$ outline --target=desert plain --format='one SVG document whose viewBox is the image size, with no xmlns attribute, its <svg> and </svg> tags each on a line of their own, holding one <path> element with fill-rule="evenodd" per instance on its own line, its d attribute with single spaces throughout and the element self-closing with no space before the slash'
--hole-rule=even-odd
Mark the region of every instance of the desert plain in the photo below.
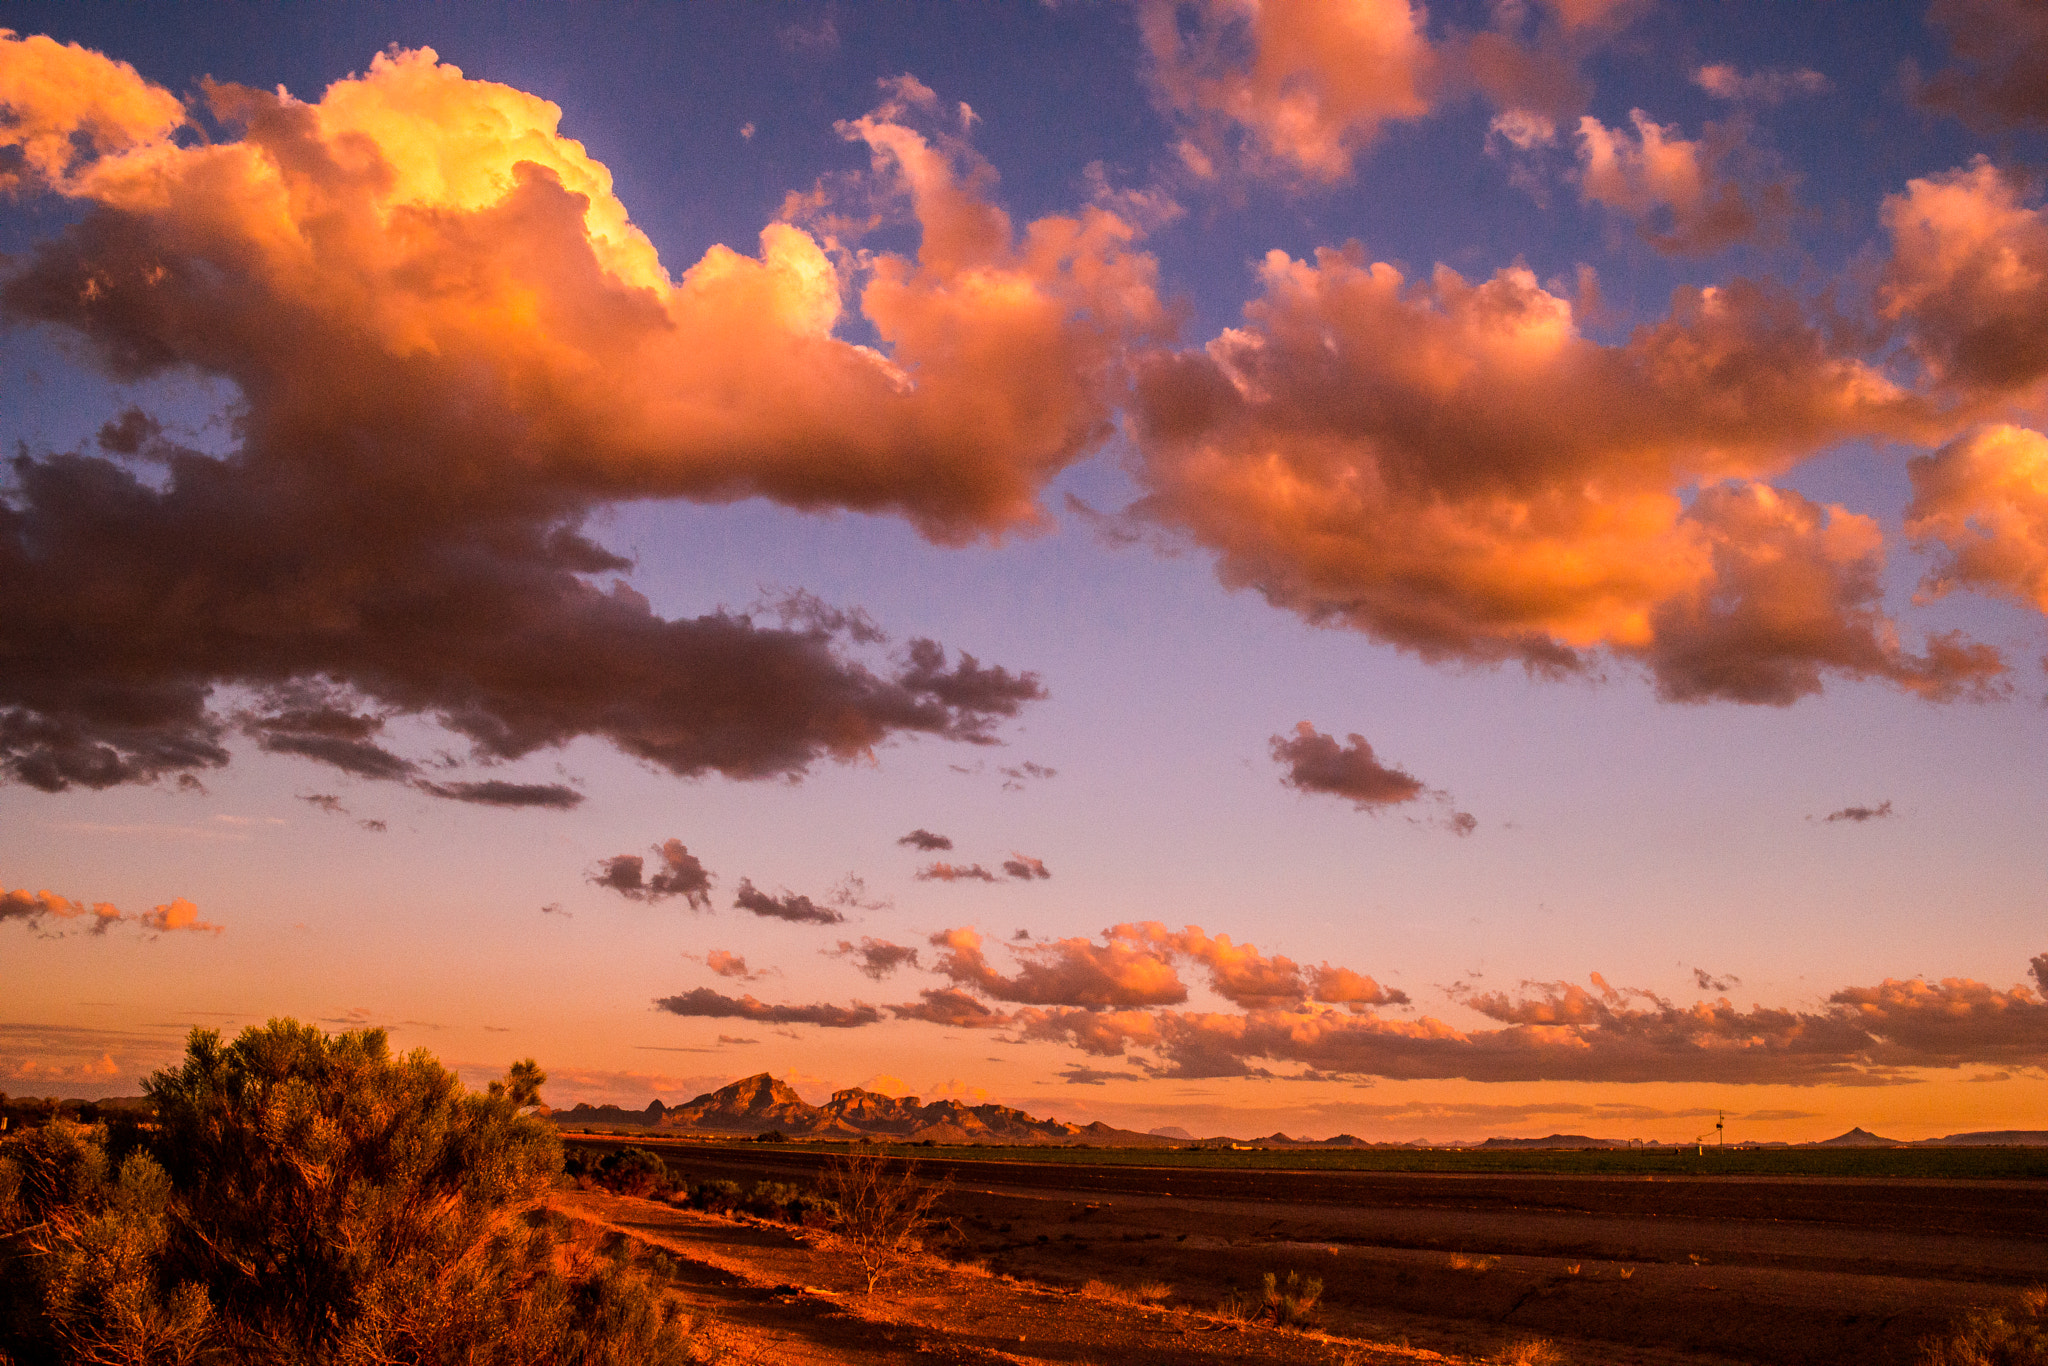
<svg viewBox="0 0 2048 1366">
<path fill-rule="evenodd" d="M 1085 1160 L 920 1158 L 920 1174 L 948 1186 L 926 1254 L 871 1295 L 817 1231 L 591 1191 L 563 1193 L 560 1208 L 674 1256 L 682 1294 L 718 1321 L 713 1333 L 736 1360 L 807 1362 L 1229 1362 L 1534 1361 L 1641 1364 L 1772 1363 L 1776 1366 L 1907 1363 L 1971 1309 L 1998 1306 L 2048 1276 L 2048 1180 L 1911 1177 L 1577 1175 L 1528 1172 L 1221 1170 Z M 828 1147 L 573 1136 L 585 1148 L 648 1147 L 682 1180 L 811 1184 L 833 1155 Z M 1255 1297 L 1264 1274 L 1292 1272 L 1324 1285 L 1313 1323 L 1298 1332 L 1217 1312 L 1234 1295 Z"/>
</svg>

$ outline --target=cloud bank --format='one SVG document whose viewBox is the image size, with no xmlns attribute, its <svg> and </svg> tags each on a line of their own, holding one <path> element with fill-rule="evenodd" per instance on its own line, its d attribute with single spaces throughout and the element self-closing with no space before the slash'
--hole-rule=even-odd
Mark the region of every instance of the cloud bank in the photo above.
<svg viewBox="0 0 2048 1366">
<path fill-rule="evenodd" d="M 380 741 L 389 717 L 428 717 L 486 761 L 511 760 L 588 735 L 677 775 L 795 776 L 822 758 L 853 759 L 898 734 L 981 742 L 1042 691 L 1035 678 L 912 639 L 884 663 L 853 656 L 873 642 L 842 619 L 764 624 L 735 611 L 667 620 L 616 576 L 631 566 L 581 532 L 590 510 L 624 498 L 769 499 L 797 508 L 895 512 L 946 544 L 1037 524 L 1037 490 L 1106 431 L 1122 338 L 1161 322 L 1135 228 L 1100 208 L 1016 228 L 986 200 L 971 151 L 918 133 L 919 100 L 898 98 L 845 130 L 872 150 L 871 193 L 904 205 L 922 232 L 917 253 L 847 256 L 789 221 L 769 224 L 753 257 L 719 246 L 673 277 L 612 191 L 610 172 L 558 131 L 559 108 L 510 87 L 468 79 L 429 50 L 391 51 L 314 102 L 211 82 L 190 109 L 122 64 L 73 46 L 3 36 L 0 63 L 12 190 L 72 200 L 83 216 L 11 266 L 0 289 L 5 316 L 75 335 L 114 379 L 184 372 L 230 381 L 243 401 L 236 448 L 217 456 L 175 445 L 146 413 L 110 419 L 96 451 L 17 457 L 0 524 L 0 765 L 12 779 L 51 791 L 185 776 L 229 761 L 221 689 L 253 697 L 241 727 L 263 747 L 465 802 L 549 808 L 579 799 L 564 786 L 431 778 Z M 881 349 L 836 336 L 850 290 Z"/>
</svg>

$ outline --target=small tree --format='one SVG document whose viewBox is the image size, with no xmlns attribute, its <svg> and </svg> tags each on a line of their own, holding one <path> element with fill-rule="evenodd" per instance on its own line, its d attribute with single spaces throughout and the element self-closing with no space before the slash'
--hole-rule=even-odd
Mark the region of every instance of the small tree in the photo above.
<svg viewBox="0 0 2048 1366">
<path fill-rule="evenodd" d="M 880 1280 L 902 1268 L 910 1254 L 921 1249 L 923 1228 L 936 1204 L 950 1188 L 949 1180 L 931 1184 L 920 1179 L 915 1161 L 892 1161 L 871 1145 L 863 1144 L 827 1163 L 819 1183 L 819 1197 L 831 1227 L 844 1239 L 866 1278 L 866 1291 L 871 1295 Z"/>
</svg>

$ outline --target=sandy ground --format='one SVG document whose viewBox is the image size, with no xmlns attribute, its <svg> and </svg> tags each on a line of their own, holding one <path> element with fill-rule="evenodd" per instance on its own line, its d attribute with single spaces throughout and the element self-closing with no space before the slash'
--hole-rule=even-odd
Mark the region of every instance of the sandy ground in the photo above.
<svg viewBox="0 0 2048 1366">
<path fill-rule="evenodd" d="M 617 1232 L 675 1258 L 674 1288 L 702 1321 L 698 1336 L 726 1363 L 769 1366 L 936 1366 L 940 1363 L 1040 1363 L 1165 1366 L 1181 1363 L 1270 1363 L 1280 1366 L 1470 1366 L 1470 1360 L 1422 1349 L 1344 1341 L 1329 1335 L 1226 1320 L 1176 1307 L 1155 1308 L 1017 1280 L 932 1255 L 913 1259 L 872 1294 L 830 1234 L 679 1210 L 656 1202 L 591 1192 L 563 1192 L 555 1206 L 585 1228 Z"/>
<path fill-rule="evenodd" d="M 1315 1274 L 1326 1286 L 1319 1328 L 1347 1343 L 1411 1344 L 1455 1361 L 1492 1359 L 1535 1337 L 1552 1342 L 1563 1360 L 1642 1366 L 1749 1363 L 1774 1366 L 1910 1366 L 1922 1341 L 1973 1307 L 1996 1303 L 2026 1284 L 2048 1281 L 2048 1186 L 2038 1183 L 1598 1178 L 1201 1172 L 956 1163 L 931 1166 L 956 1184 L 941 1209 L 952 1223 L 947 1256 L 1043 1289 L 1004 1288 L 1071 1316 L 1085 1296 L 1043 1297 L 1096 1280 L 1124 1286 L 1165 1281 L 1182 1310 L 1212 1310 L 1227 1293 L 1255 1289 L 1263 1272 Z M 1257 1355 L 1306 1349 L 1293 1341 L 1251 1349 L 1253 1335 L 1233 1334 L 1232 1355 L 1205 1355 L 1185 1345 L 1212 1335 L 1186 1327 L 1147 1356 L 1136 1339 L 1112 1352 L 1081 1332 L 1068 1355 L 1035 1358 L 1066 1361 L 1343 1360 L 1343 1356 Z M 672 1158 L 690 1177 L 807 1182 L 813 1155 L 693 1148 Z M 946 1291 L 934 1280 L 928 1294 L 978 1306 L 981 1292 L 967 1282 Z M 1137 1310 L 1113 1309 L 1110 1320 L 1139 1322 Z"/>
</svg>

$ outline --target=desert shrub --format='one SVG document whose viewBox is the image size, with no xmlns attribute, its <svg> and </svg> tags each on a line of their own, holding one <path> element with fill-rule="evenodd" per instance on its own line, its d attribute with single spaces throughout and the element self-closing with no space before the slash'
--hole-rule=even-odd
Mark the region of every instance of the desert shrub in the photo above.
<svg viewBox="0 0 2048 1366">
<path fill-rule="evenodd" d="M 864 1276 L 869 1295 L 883 1278 L 901 1269 L 921 1246 L 924 1227 L 934 1207 L 949 1188 L 948 1182 L 928 1183 L 921 1178 L 916 1162 L 893 1163 L 870 1146 L 862 1145 L 828 1163 L 818 1183 L 818 1201 L 831 1227 L 846 1243 Z"/>
<path fill-rule="evenodd" d="M 709 1180 L 692 1182 L 689 1189 L 689 1204 L 693 1207 L 712 1213 L 731 1213 L 740 1208 L 744 1199 L 742 1188 L 737 1182 L 730 1180 Z"/>
<path fill-rule="evenodd" d="M 1922 1366 L 2048 1366 L 2048 1288 L 2036 1286 L 2022 1293 L 2011 1306 L 1970 1311 L 1950 1334 L 1923 1343 Z"/>
<path fill-rule="evenodd" d="M 1563 1361 L 1563 1356 L 1551 1341 L 1540 1338 L 1526 1338 L 1518 1341 L 1487 1359 L 1488 1366 L 1556 1366 Z"/>
<path fill-rule="evenodd" d="M 340 1366 L 344 1363 L 669 1363 L 690 1359 L 687 1329 L 649 1279 L 622 1264 L 583 1265 L 562 1256 L 562 1228 L 538 1203 L 563 1168 L 560 1141 L 545 1124 L 521 1113 L 545 1078 L 529 1061 L 483 1095 L 468 1092 L 424 1051 L 394 1058 L 380 1029 L 331 1035 L 286 1019 L 246 1031 L 231 1045 L 213 1031 L 193 1031 L 182 1066 L 157 1073 L 146 1085 L 158 1118 L 139 1149 L 114 1162 L 104 1127 L 55 1122 L 0 1142 L 0 1356 L 25 1366 L 72 1361 Z"/>
<path fill-rule="evenodd" d="M 1271 1271 L 1263 1275 L 1263 1307 L 1275 1323 L 1284 1326 L 1302 1326 L 1312 1321 L 1323 1290 L 1323 1283 L 1319 1277 L 1305 1276 L 1290 1269 L 1283 1280 Z"/>
<path fill-rule="evenodd" d="M 607 1155 L 599 1167 L 599 1180 L 609 1189 L 621 1194 L 638 1197 L 648 1197 L 667 1189 L 671 1185 L 666 1164 L 657 1153 L 634 1146 L 629 1146 Z"/>
<path fill-rule="evenodd" d="M 799 1186 L 788 1183 L 762 1181 L 757 1183 L 746 1196 L 741 1206 L 747 1212 L 763 1218 L 801 1223 L 813 1202 Z"/>
</svg>

